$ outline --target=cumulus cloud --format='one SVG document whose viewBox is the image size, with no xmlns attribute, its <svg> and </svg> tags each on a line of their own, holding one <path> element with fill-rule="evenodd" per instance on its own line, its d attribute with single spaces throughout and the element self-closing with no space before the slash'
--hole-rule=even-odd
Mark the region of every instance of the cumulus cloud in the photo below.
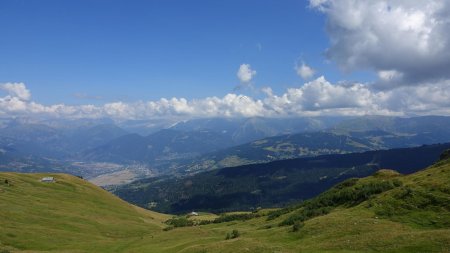
<svg viewBox="0 0 450 253">
<path fill-rule="evenodd" d="M 119 101 L 98 105 L 67 105 L 63 104 L 43 105 L 34 101 L 25 100 L 23 94 L 11 92 L 7 95 L 0 98 L 0 116 L 25 116 L 73 118 L 98 118 L 107 117 L 120 120 L 159 118 L 176 118 L 181 119 L 223 117 L 287 117 L 333 115 L 450 115 L 450 81 L 445 81 L 425 84 L 420 86 L 401 86 L 395 89 L 381 90 L 373 90 L 370 84 L 356 83 L 331 83 L 322 76 L 296 88 L 290 88 L 280 95 L 275 94 L 270 87 L 263 88 L 264 98 L 256 99 L 245 95 L 231 93 L 221 97 L 209 97 L 198 99 L 173 98 L 169 99 L 163 98 L 153 101 L 140 101 L 129 103 Z"/>
<path fill-rule="evenodd" d="M 290 88 L 281 96 L 272 95 L 268 93 L 268 97 L 265 99 L 265 103 L 270 110 L 282 116 L 286 116 L 293 115 L 298 116 L 343 115 L 392 115 L 398 113 L 389 111 L 385 108 L 378 106 L 385 95 L 383 92 L 373 93 L 367 85 L 358 83 L 346 84 L 333 84 L 329 82 L 322 76 L 310 82 L 309 82 L 298 88 Z"/>
<path fill-rule="evenodd" d="M 256 74 L 256 71 L 251 69 L 251 68 L 250 64 L 241 64 L 236 74 L 241 83 L 245 84 L 250 82 Z"/>
<path fill-rule="evenodd" d="M 418 85 L 427 82 L 438 82 L 450 78 L 450 23 L 450 2 L 438 0 L 421 1 L 417 0 L 384 0 L 376 1 L 354 0 L 310 0 L 310 6 L 327 15 L 327 31 L 330 37 L 331 46 L 326 53 L 328 58 L 336 62 L 343 70 L 350 71 L 362 68 L 375 70 L 379 75 L 381 83 L 388 81 L 392 85 Z"/>
<path fill-rule="evenodd" d="M 397 71 L 395 70 L 385 70 L 381 71 L 378 71 L 378 76 L 381 81 L 386 82 L 394 81 L 402 78 L 403 75 Z"/>
<path fill-rule="evenodd" d="M 313 77 L 315 73 L 315 70 L 303 62 L 302 63 L 300 66 L 296 66 L 295 70 L 300 77 L 305 80 L 309 79 Z"/>
<path fill-rule="evenodd" d="M 5 91 L 9 93 L 9 95 L 18 99 L 23 100 L 29 100 L 31 96 L 31 94 L 29 90 L 26 87 L 24 83 L 6 83 L 4 84 L 0 84 L 0 89 Z"/>
</svg>

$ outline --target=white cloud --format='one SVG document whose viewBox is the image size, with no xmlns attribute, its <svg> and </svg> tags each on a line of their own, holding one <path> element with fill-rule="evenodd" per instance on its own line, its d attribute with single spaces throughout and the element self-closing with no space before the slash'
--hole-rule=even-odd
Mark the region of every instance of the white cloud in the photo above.
<svg viewBox="0 0 450 253">
<path fill-rule="evenodd" d="M 31 96 L 31 94 L 29 90 L 26 87 L 24 83 L 3 83 L 5 84 L 0 84 L 0 89 L 5 91 L 9 93 L 10 96 L 15 97 L 22 100 L 29 100 Z"/>
<path fill-rule="evenodd" d="M 313 77 L 315 73 L 315 70 L 303 62 L 302 63 L 300 66 L 296 66 L 296 68 L 295 68 L 297 73 L 301 78 L 305 80 L 309 79 Z"/>
<path fill-rule="evenodd" d="M 263 88 L 264 98 L 258 99 L 243 95 L 231 93 L 221 97 L 211 97 L 189 100 L 182 98 L 161 99 L 154 101 L 140 101 L 129 103 L 119 101 L 96 106 L 87 104 L 74 106 L 65 104 L 43 105 L 36 102 L 22 99 L 24 94 L 11 93 L 0 99 L 0 116 L 14 116 L 78 118 L 98 118 L 107 117 L 123 120 L 134 119 L 167 118 L 187 119 L 192 118 L 225 117 L 286 117 L 332 115 L 450 115 L 450 81 L 428 83 L 418 86 L 401 86 L 393 89 L 381 90 L 374 90 L 370 84 L 356 83 L 330 83 L 323 76 L 304 84 L 300 87 L 287 89 L 282 95 L 276 95 L 270 87 Z"/>
<path fill-rule="evenodd" d="M 377 1 L 355 0 L 310 0 L 310 6 L 326 14 L 327 18 L 327 31 L 330 37 L 331 46 L 327 51 L 328 58 L 335 61 L 342 69 L 349 71 L 357 69 L 371 69 L 381 74 L 381 81 L 387 81 L 382 71 L 393 71 L 398 78 L 389 81 L 393 85 L 406 85 L 421 84 L 425 82 L 436 82 L 450 78 L 450 39 L 450 1 L 434 0 L 421 1 L 417 0 L 383 0 Z"/>
<path fill-rule="evenodd" d="M 253 78 L 256 74 L 256 71 L 251 69 L 251 66 L 248 64 L 241 64 L 238 71 L 237 72 L 237 76 L 241 83 L 249 83 Z"/>
<path fill-rule="evenodd" d="M 380 70 L 382 71 L 378 71 L 378 76 L 381 81 L 385 82 L 394 81 L 399 79 L 402 78 L 403 75 L 397 71 L 395 70 Z"/>
<path fill-rule="evenodd" d="M 383 94 L 372 92 L 367 85 L 357 83 L 351 84 L 331 84 L 323 76 L 305 84 L 299 88 L 290 88 L 282 96 L 270 95 L 266 98 L 265 103 L 270 109 L 280 115 L 285 116 L 294 115 L 298 116 L 307 115 L 354 115 L 377 114 L 395 114 L 395 112 L 389 112 L 377 105 Z"/>
</svg>

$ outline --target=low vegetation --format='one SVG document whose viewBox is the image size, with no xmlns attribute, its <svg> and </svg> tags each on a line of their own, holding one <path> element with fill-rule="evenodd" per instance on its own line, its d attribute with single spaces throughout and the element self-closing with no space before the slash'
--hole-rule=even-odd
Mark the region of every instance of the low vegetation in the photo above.
<svg viewBox="0 0 450 253">
<path fill-rule="evenodd" d="M 243 213 L 230 213 L 219 216 L 205 214 L 206 219 L 202 219 L 202 213 L 197 217 L 163 215 L 133 206 L 92 185 L 80 178 L 55 173 L 56 183 L 43 183 L 38 180 L 44 175 L 28 174 L 0 173 L 0 231 L 0 252 L 171 252 L 193 253 L 198 252 L 388 252 L 448 252 L 450 244 L 450 160 L 445 155 L 443 160 L 428 168 L 410 175 L 402 175 L 390 170 L 383 170 L 363 179 L 350 179 L 335 186 L 317 197 L 286 208 Z M 3 183 L 7 178 L 8 184 Z"/>
<path fill-rule="evenodd" d="M 239 231 L 234 229 L 231 233 L 227 233 L 225 240 L 226 238 L 226 240 L 238 238 L 240 235 Z"/>
<path fill-rule="evenodd" d="M 317 197 L 307 201 L 293 208 L 282 209 L 269 214 L 269 220 L 274 218 L 284 213 L 294 212 L 280 223 L 281 226 L 286 225 L 292 225 L 298 221 L 302 222 L 317 216 L 328 214 L 333 209 L 340 206 L 351 207 L 359 204 L 364 201 L 368 200 L 371 196 L 376 195 L 402 185 L 401 181 L 397 179 L 386 179 L 380 180 L 378 176 L 359 180 L 355 178 L 347 180 L 341 183 Z"/>
</svg>

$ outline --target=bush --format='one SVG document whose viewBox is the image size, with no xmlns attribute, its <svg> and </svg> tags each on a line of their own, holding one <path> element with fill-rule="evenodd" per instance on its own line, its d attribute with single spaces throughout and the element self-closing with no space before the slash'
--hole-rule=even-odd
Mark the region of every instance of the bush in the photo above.
<svg viewBox="0 0 450 253">
<path fill-rule="evenodd" d="M 438 160 L 442 161 L 450 158 L 450 149 L 445 150 L 440 156 L 440 159 Z"/>
<path fill-rule="evenodd" d="M 231 234 L 231 238 L 233 239 L 234 238 L 238 238 L 240 235 L 239 231 L 237 230 L 233 230 Z"/>
<path fill-rule="evenodd" d="M 267 221 L 269 221 L 277 218 L 281 216 L 282 215 L 286 214 L 295 210 L 301 207 L 302 205 L 302 203 L 298 204 L 290 206 L 280 209 L 272 211 L 268 213 Z"/>
<path fill-rule="evenodd" d="M 197 224 L 200 225 L 207 225 L 212 223 L 214 221 L 208 220 L 202 220 Z"/>
<path fill-rule="evenodd" d="M 293 226 L 292 229 L 293 232 L 297 232 L 298 231 L 303 227 L 304 227 L 304 223 L 299 221 L 296 221 Z"/>
<path fill-rule="evenodd" d="M 166 224 L 171 225 L 176 228 L 177 227 L 182 227 L 193 226 L 194 224 L 195 223 L 191 220 L 189 220 L 185 217 L 182 217 L 178 218 L 173 218 L 166 221 Z"/>
<path fill-rule="evenodd" d="M 403 182 L 397 179 L 395 179 L 393 180 L 393 184 L 395 187 L 399 187 L 403 185 Z"/>
<path fill-rule="evenodd" d="M 258 213 L 245 213 L 243 214 L 236 214 L 226 215 L 222 215 L 214 220 L 213 223 L 219 223 L 233 221 L 240 220 L 238 221 L 243 221 L 248 220 L 254 218 L 260 217 L 262 215 Z"/>
<path fill-rule="evenodd" d="M 239 231 L 235 229 L 230 233 L 227 233 L 225 240 L 226 238 L 226 240 L 238 238 L 240 235 Z"/>
</svg>

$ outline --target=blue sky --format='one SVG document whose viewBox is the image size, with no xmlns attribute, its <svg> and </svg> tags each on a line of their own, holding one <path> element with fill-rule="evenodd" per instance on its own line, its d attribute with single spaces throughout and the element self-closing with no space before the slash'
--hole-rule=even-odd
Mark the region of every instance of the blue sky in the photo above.
<svg viewBox="0 0 450 253">
<path fill-rule="evenodd" d="M 0 2 L 0 56 L 0 82 L 24 82 L 32 92 L 33 99 L 44 104 L 64 103 L 68 104 L 101 103 L 112 101 L 154 100 L 163 97 L 201 98 L 208 96 L 224 96 L 240 83 L 235 74 L 241 63 L 249 64 L 258 72 L 252 81 L 255 87 L 270 86 L 277 93 L 282 93 L 286 88 L 299 86 L 304 82 L 294 71 L 295 63 L 302 60 L 332 81 L 344 79 L 370 79 L 370 75 L 354 73 L 348 74 L 339 72 L 335 64 L 327 63 L 323 54 L 329 43 L 325 31 L 325 15 L 308 7 L 308 1 L 246 0 L 208 1 L 204 0 L 184 1 L 116 1 L 107 0 L 47 1 L 6 0 Z M 238 92 L 258 96 L 257 92 L 250 90 L 242 90 Z"/>
<path fill-rule="evenodd" d="M 377 1 L 355 0 L 231 0 L 222 1 L 190 0 L 127 1 L 101 0 L 1 0 L 0 5 L 0 117 L 36 116 L 40 117 L 97 118 L 106 117 L 123 120 L 132 119 L 222 117 L 292 117 L 334 115 L 392 115 L 403 116 L 426 115 L 450 115 L 450 2 L 438 0 L 381 0 Z"/>
</svg>

